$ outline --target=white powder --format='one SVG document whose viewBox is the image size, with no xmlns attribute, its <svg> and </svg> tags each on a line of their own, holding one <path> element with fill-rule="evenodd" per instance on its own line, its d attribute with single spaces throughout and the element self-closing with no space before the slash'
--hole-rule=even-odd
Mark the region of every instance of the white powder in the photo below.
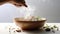
<svg viewBox="0 0 60 34">
<path fill-rule="evenodd" d="M 29 18 L 27 17 L 33 16 L 35 9 L 36 8 L 30 7 L 26 8 L 26 10 L 25 19 Z"/>
<path fill-rule="evenodd" d="M 20 15 L 21 15 L 26 19 L 31 16 L 33 16 L 34 15 L 35 7 L 31 6 L 26 7 L 28 8 L 24 7 L 22 7 L 18 8 L 18 9 L 20 13 Z M 31 18 L 29 18 L 29 19 L 30 19 Z"/>
</svg>

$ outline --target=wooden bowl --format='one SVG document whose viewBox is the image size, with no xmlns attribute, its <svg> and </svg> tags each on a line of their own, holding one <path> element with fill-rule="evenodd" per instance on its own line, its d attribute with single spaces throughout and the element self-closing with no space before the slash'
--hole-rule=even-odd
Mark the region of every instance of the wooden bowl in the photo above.
<svg viewBox="0 0 60 34">
<path fill-rule="evenodd" d="M 44 21 L 43 19 L 39 21 L 31 21 L 27 19 L 19 18 L 15 18 L 14 20 L 15 24 L 23 30 L 35 30 L 40 28 L 44 26 L 46 19 Z"/>
</svg>

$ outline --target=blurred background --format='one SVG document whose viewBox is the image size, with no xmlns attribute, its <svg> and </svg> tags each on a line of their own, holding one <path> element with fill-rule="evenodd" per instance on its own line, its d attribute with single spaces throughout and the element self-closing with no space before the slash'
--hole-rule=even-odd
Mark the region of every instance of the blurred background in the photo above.
<svg viewBox="0 0 60 34">
<path fill-rule="evenodd" d="M 50 23 L 60 23 L 60 0 L 26 0 L 27 5 L 28 5 L 34 8 L 35 10 L 33 15 L 36 16 L 44 17 L 47 18 L 47 22 Z M 21 16 L 24 16 L 22 14 L 26 11 L 23 10 L 20 8 L 21 11 L 25 11 L 23 13 L 22 13 L 17 9 L 18 8 L 13 5 L 8 3 L 5 4 L 0 6 L 0 23 L 7 23 L 5 22 L 10 23 L 14 22 L 13 21 L 13 18 Z"/>
</svg>

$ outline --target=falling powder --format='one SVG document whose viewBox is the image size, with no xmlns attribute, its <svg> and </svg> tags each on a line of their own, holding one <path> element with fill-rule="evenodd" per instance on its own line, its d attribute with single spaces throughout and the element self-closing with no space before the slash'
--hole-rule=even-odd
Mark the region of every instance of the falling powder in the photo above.
<svg viewBox="0 0 60 34">
<path fill-rule="evenodd" d="M 20 15 L 21 15 L 26 19 L 31 16 L 33 16 L 34 15 L 35 7 L 31 6 L 26 7 L 28 8 L 24 7 L 22 7 L 18 8 L 18 9 L 20 13 Z M 29 18 L 29 19 L 30 19 L 31 18 Z"/>
</svg>

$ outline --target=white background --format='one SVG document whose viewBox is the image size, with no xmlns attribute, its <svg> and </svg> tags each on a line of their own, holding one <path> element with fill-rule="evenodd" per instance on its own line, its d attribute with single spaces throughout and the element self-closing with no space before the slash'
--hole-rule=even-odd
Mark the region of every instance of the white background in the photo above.
<svg viewBox="0 0 60 34">
<path fill-rule="evenodd" d="M 26 0 L 27 4 L 30 6 L 35 7 L 35 10 L 34 15 L 35 15 L 47 18 L 47 22 L 55 22 L 53 23 L 58 22 L 60 22 L 60 0 Z M 8 3 L 9 4 L 5 3 L 7 4 L 0 6 L 0 22 L 13 22 L 13 18 L 19 16 L 20 14 L 16 7 Z M 20 10 L 21 10 L 21 9 L 20 8 Z M 21 14 L 21 16 L 22 16 L 22 15 Z"/>
</svg>

